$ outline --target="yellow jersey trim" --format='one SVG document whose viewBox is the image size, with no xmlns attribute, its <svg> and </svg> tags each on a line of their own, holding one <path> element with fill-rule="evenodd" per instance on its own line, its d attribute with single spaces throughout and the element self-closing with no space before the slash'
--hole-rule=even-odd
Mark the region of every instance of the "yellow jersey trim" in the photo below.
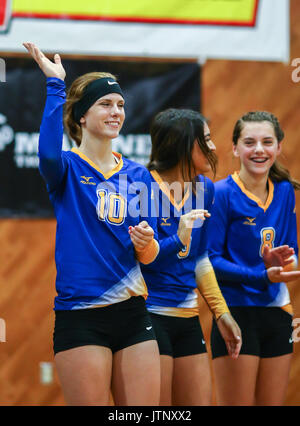
<svg viewBox="0 0 300 426">
<path fill-rule="evenodd" d="M 113 152 L 113 153 L 119 160 L 118 164 L 111 170 L 109 172 L 105 173 L 91 160 L 77 148 L 72 148 L 72 150 L 71 151 L 78 155 L 81 158 L 100 173 L 101 173 L 106 180 L 121 170 L 123 166 L 123 162 L 122 155 L 119 153 Z"/>
<path fill-rule="evenodd" d="M 221 317 L 224 313 L 231 313 L 224 298 L 218 285 L 213 268 L 211 270 L 201 275 L 196 271 L 196 276 L 197 286 L 201 295 L 204 299 L 214 316 L 216 320 Z"/>
<path fill-rule="evenodd" d="M 246 189 L 242 181 L 239 176 L 239 174 L 236 170 L 231 176 L 232 176 L 232 178 L 239 187 L 244 194 L 250 199 L 256 202 L 260 208 L 262 208 L 265 212 L 273 201 L 274 191 L 274 185 L 270 178 L 268 178 L 268 184 L 269 188 L 267 200 L 266 201 L 264 205 L 261 200 L 256 196 L 252 193 Z"/>
<path fill-rule="evenodd" d="M 282 306 L 281 309 L 287 312 L 291 315 L 293 315 L 293 308 L 291 304 L 289 304 Z"/>
<path fill-rule="evenodd" d="M 196 316 L 199 316 L 199 309 L 198 307 L 192 308 L 188 308 L 168 307 L 164 307 L 152 305 L 151 305 L 147 308 L 149 312 L 161 315 L 174 317 L 189 318 Z"/>
<path fill-rule="evenodd" d="M 158 183 L 161 190 L 168 198 L 171 204 L 175 207 L 177 211 L 180 211 L 183 207 L 187 199 L 189 198 L 190 194 L 189 188 L 187 188 L 187 190 L 182 199 L 180 203 L 177 203 L 173 196 L 170 193 L 170 192 L 160 176 L 156 170 L 150 172 L 153 177 L 157 183 Z"/>
<path fill-rule="evenodd" d="M 158 254 L 160 249 L 159 243 L 154 239 L 152 239 L 147 245 L 144 249 L 140 250 L 135 249 L 136 257 L 139 262 L 144 264 L 148 264 L 154 261 Z"/>
</svg>

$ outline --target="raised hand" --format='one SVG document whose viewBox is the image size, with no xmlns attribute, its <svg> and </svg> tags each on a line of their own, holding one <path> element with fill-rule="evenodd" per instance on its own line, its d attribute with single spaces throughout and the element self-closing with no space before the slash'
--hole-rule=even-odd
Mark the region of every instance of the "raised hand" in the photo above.
<svg viewBox="0 0 300 426">
<path fill-rule="evenodd" d="M 137 225 L 133 227 L 129 227 L 129 232 L 131 240 L 136 250 L 139 251 L 143 250 L 152 240 L 154 236 L 154 232 L 153 230 L 146 221 L 142 221 Z"/>
<path fill-rule="evenodd" d="M 60 55 L 55 53 L 54 58 L 54 62 L 53 62 L 47 58 L 35 44 L 30 42 L 23 43 L 23 45 L 37 63 L 42 71 L 46 77 L 55 77 L 64 80 L 66 75 L 66 73 L 62 65 Z"/>
<path fill-rule="evenodd" d="M 211 217 L 210 213 L 206 210 L 200 209 L 195 209 L 190 211 L 190 212 L 186 214 L 181 216 L 178 228 L 177 234 L 182 243 L 182 244 L 186 245 L 188 244 L 190 240 L 191 234 L 194 224 L 197 219 L 205 220 L 206 217 Z"/>
<path fill-rule="evenodd" d="M 242 344 L 242 340 L 241 331 L 238 325 L 230 313 L 224 313 L 217 321 L 217 325 L 220 332 L 225 342 L 229 356 L 234 359 L 238 358 Z"/>
</svg>

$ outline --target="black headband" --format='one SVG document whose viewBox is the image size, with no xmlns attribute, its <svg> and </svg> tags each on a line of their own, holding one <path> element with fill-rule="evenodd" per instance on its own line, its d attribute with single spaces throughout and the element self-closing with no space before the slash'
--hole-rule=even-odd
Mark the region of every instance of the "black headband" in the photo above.
<svg viewBox="0 0 300 426">
<path fill-rule="evenodd" d="M 117 81 L 110 77 L 108 78 L 100 78 L 91 82 L 87 85 L 85 89 L 82 97 L 79 101 L 74 104 L 73 109 L 73 116 L 75 121 L 80 125 L 80 119 L 97 100 L 102 97 L 110 93 L 118 93 L 124 98 L 122 91 Z"/>
</svg>

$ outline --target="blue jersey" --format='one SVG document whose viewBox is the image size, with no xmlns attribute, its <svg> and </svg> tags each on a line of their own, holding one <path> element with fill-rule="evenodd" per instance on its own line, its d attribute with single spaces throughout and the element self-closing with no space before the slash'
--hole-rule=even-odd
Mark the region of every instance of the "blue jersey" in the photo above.
<svg viewBox="0 0 300 426">
<path fill-rule="evenodd" d="M 209 253 L 211 262 L 214 268 L 219 285 L 227 303 L 230 306 L 272 306 L 283 307 L 290 303 L 289 293 L 285 283 L 270 283 L 262 258 L 263 248 L 267 245 L 271 248 L 286 244 L 294 248 L 296 255 L 298 254 L 296 217 L 295 208 L 295 194 L 292 186 L 288 181 L 276 182 L 268 180 L 269 190 L 268 198 L 264 204 L 245 188 L 237 173 L 233 174 L 215 184 L 215 200 L 209 224 L 210 237 L 209 242 Z"/>
<path fill-rule="evenodd" d="M 64 82 L 54 77 L 47 80 L 47 100 L 40 131 L 39 153 L 40 159 L 40 171 L 46 182 L 51 202 L 54 207 L 57 223 L 55 258 L 57 268 L 55 309 L 59 310 L 80 309 L 107 305 L 125 300 L 133 295 L 147 296 L 147 290 L 128 231 L 128 227 L 137 225 L 141 220 L 147 220 L 151 227 L 156 231 L 156 218 L 149 215 L 151 178 L 147 168 L 124 158 L 119 154 L 115 153 L 118 163 L 109 173 L 104 173 L 76 148 L 70 151 L 62 151 L 63 127 L 62 121 L 65 92 Z"/>
<path fill-rule="evenodd" d="M 178 246 L 167 256 L 160 252 L 155 261 L 148 265 L 142 265 L 142 272 L 148 288 L 147 308 L 151 312 L 175 316 L 190 316 L 198 314 L 198 296 L 196 291 L 197 285 L 195 275 L 196 264 L 207 256 L 207 222 L 211 219 L 207 219 L 203 222 L 199 219 L 195 222 L 191 237 L 190 243 L 186 248 L 178 241 Z M 158 218 L 157 229 L 161 248 L 164 242 L 171 238 L 176 238 L 180 216 L 195 208 L 204 208 L 210 211 L 214 194 L 214 185 L 209 179 L 198 175 L 196 197 L 192 190 L 188 187 L 181 203 L 177 203 L 171 195 L 169 189 L 156 171 L 152 171 L 153 188 L 152 193 L 157 203 Z M 181 185 L 179 189 L 182 192 Z"/>
</svg>

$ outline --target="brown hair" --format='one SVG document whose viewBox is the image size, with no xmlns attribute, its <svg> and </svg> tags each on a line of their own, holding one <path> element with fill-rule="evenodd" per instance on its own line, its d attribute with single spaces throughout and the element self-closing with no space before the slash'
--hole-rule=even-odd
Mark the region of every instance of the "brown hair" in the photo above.
<svg viewBox="0 0 300 426">
<path fill-rule="evenodd" d="M 269 112 L 265 111 L 250 111 L 242 116 L 236 123 L 233 131 L 233 135 L 232 139 L 234 145 L 237 145 L 239 139 L 242 131 L 246 122 L 261 122 L 266 121 L 272 124 L 274 132 L 279 144 L 284 138 L 284 133 L 276 116 Z M 269 177 L 274 181 L 279 182 L 286 180 L 290 182 L 295 190 L 300 190 L 300 182 L 292 178 L 288 169 L 283 166 L 276 160 L 270 169 L 269 173 Z"/>
<path fill-rule="evenodd" d="M 90 72 L 83 75 L 74 80 L 67 92 L 67 96 L 66 101 L 64 112 L 64 122 L 65 128 L 70 138 L 75 141 L 76 145 L 80 147 L 82 137 L 82 133 L 81 126 L 74 120 L 73 113 L 73 108 L 74 104 L 80 100 L 82 96 L 87 85 L 93 81 L 102 78 L 110 77 L 117 81 L 117 78 L 113 74 L 105 72 Z"/>
<path fill-rule="evenodd" d="M 177 164 L 181 164 L 182 176 L 185 181 L 194 182 L 192 177 L 194 168 L 191 155 L 194 144 L 196 140 L 200 148 L 210 164 L 212 170 L 215 176 L 216 170 L 217 158 L 213 151 L 207 146 L 204 135 L 204 125 L 207 120 L 198 112 L 192 110 L 171 108 L 157 114 L 152 121 L 150 129 L 152 148 L 148 169 L 162 172 L 176 166 Z M 188 174 L 186 177 L 186 164 L 188 164 Z"/>
</svg>

